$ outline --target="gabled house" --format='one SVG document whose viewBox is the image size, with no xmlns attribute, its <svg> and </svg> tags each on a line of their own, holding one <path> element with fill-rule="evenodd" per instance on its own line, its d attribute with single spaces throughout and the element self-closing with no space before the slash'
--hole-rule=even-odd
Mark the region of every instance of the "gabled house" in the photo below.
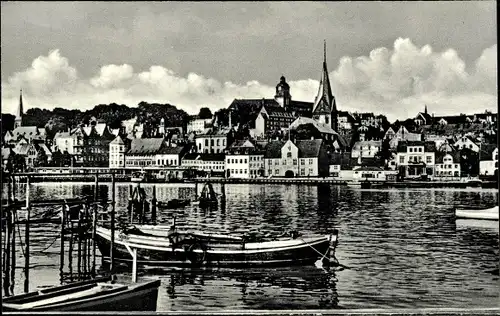
<svg viewBox="0 0 500 316">
<path fill-rule="evenodd" d="M 482 144 L 480 154 L 479 160 L 480 159 L 479 165 L 480 175 L 485 176 L 498 176 L 498 146 L 495 144 L 488 144 L 483 146 Z"/>
<path fill-rule="evenodd" d="M 466 148 L 471 150 L 475 152 L 479 152 L 481 143 L 478 140 L 471 136 L 464 136 L 460 138 L 454 143 L 454 147 L 455 147 L 460 150 Z"/>
<path fill-rule="evenodd" d="M 448 179 L 459 178 L 461 174 L 460 156 L 458 151 L 454 151 L 452 152 L 436 152 L 435 171 L 434 177 L 444 179 L 442 178 Z"/>
<path fill-rule="evenodd" d="M 436 147 L 434 142 L 420 141 L 400 141 L 397 147 L 396 162 L 401 173 L 406 177 L 418 177 L 422 175 L 433 176 L 434 172 L 435 161 Z"/>
<path fill-rule="evenodd" d="M 326 177 L 329 173 L 329 158 L 323 140 L 318 139 L 312 140 L 298 140 L 294 142 L 292 140 L 282 141 L 273 141 L 269 142 L 265 149 L 264 158 L 264 168 L 265 176 L 270 177 L 302 177 L 315 176 Z"/>
</svg>

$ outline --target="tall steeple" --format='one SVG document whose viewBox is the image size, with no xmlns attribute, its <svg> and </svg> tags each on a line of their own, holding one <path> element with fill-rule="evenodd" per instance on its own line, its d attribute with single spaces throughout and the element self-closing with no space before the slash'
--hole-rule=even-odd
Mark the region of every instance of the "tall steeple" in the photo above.
<svg viewBox="0 0 500 316">
<path fill-rule="evenodd" d="M 428 113 L 427 109 L 427 105 L 425 105 L 425 109 L 424 112 L 427 116 Z"/>
<path fill-rule="evenodd" d="M 22 126 L 23 107 L 22 92 L 22 88 L 20 91 L 19 105 L 18 110 L 16 114 L 15 123 L 15 128 Z"/>
<path fill-rule="evenodd" d="M 323 64 L 322 75 L 319 86 L 318 93 L 315 99 L 313 107 L 313 118 L 321 123 L 329 125 L 336 131 L 337 129 L 337 112 L 335 99 L 332 92 L 327 66 L 326 57 L 326 39 L 324 42 L 324 57 Z"/>
</svg>

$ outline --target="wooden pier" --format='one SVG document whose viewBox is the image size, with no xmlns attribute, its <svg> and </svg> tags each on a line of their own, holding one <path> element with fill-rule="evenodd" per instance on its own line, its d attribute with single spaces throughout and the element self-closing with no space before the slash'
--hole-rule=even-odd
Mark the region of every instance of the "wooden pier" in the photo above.
<svg viewBox="0 0 500 316">
<path fill-rule="evenodd" d="M 97 274 L 96 269 L 96 260 L 95 229 L 97 224 L 109 225 L 114 237 L 115 197 L 115 186 L 114 175 L 111 174 L 113 189 L 112 201 L 98 197 L 99 179 L 98 175 L 94 175 L 94 191 L 93 197 L 63 199 L 30 200 L 30 194 L 31 176 L 11 174 L 4 178 L 8 180 L 7 187 L 7 199 L 2 200 L 3 220 L 5 226 L 2 262 L 3 272 L 3 288 L 5 298 L 14 295 L 14 291 L 16 267 L 16 245 L 23 245 L 20 239 L 16 244 L 16 238 L 21 239 L 20 226 L 24 226 L 24 249 L 21 249 L 25 258 L 24 271 L 24 292 L 29 293 L 30 267 L 30 226 L 37 223 L 51 223 L 60 224 L 59 233 L 55 233 L 55 238 L 60 238 L 60 258 L 59 267 L 61 284 L 95 278 Z M 27 188 L 24 200 L 15 200 L 16 182 L 20 184 L 19 177 L 24 177 Z M 39 207 L 49 207 L 53 208 L 47 217 L 32 218 L 32 210 Z M 110 269 L 109 273 L 113 274 L 113 242 L 112 240 Z M 20 220 L 19 211 L 25 212 L 25 218 Z M 109 220 L 103 219 L 99 220 L 100 217 L 109 217 Z M 76 256 L 76 268 L 73 261 Z M 18 233 L 16 237 L 16 226 Z M 67 270 L 65 265 L 67 259 Z"/>
</svg>

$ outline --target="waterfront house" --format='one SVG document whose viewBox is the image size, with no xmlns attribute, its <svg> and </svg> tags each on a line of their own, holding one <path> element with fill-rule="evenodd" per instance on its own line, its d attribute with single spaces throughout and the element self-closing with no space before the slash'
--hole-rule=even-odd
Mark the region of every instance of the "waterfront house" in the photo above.
<svg viewBox="0 0 500 316">
<path fill-rule="evenodd" d="M 383 141 L 376 141 L 373 140 L 369 141 L 359 141 L 354 144 L 351 150 L 351 157 L 356 158 L 360 157 L 371 158 L 375 157 L 376 154 L 381 150 L 382 142 Z"/>
<path fill-rule="evenodd" d="M 126 139 L 124 140 L 121 136 L 117 136 L 114 140 L 110 142 L 109 147 L 109 168 L 125 168 L 125 157 L 130 145 L 130 140 Z"/>
<path fill-rule="evenodd" d="M 196 150 L 199 153 L 223 153 L 227 147 L 234 139 L 234 130 L 231 128 L 219 128 L 221 129 L 210 130 L 204 133 L 195 136 Z"/>
<path fill-rule="evenodd" d="M 324 145 L 324 141 L 320 139 L 312 140 L 298 140 L 294 142 L 292 140 L 282 141 L 270 141 L 266 147 L 264 157 L 264 168 L 265 176 L 280 177 L 326 177 L 329 173 L 329 159 Z"/>
<path fill-rule="evenodd" d="M 214 175 L 224 175 L 225 165 L 225 153 L 195 153 L 188 153 L 184 155 L 181 161 L 181 166 L 184 168 L 190 169 L 198 171 L 198 173 L 203 175 L 207 174 Z"/>
<path fill-rule="evenodd" d="M 396 133 L 395 133 L 393 128 L 392 127 L 391 125 L 386 131 L 383 138 L 384 140 L 387 139 L 392 140 L 394 137 Z"/>
<path fill-rule="evenodd" d="M 424 141 L 400 141 L 397 148 L 396 161 L 401 174 L 407 177 L 418 177 L 424 175 L 433 176 L 434 172 L 436 147 L 434 142 Z"/>
<path fill-rule="evenodd" d="M 253 178 L 264 175 L 264 152 L 257 147 L 251 140 L 237 140 L 229 147 L 225 157 L 225 169 L 226 177 L 231 178 Z"/>
<path fill-rule="evenodd" d="M 332 177 L 340 177 L 341 173 L 341 170 L 348 170 L 352 169 L 351 162 L 351 153 L 349 152 L 334 152 L 330 154 L 329 161 L 329 176 Z"/>
<path fill-rule="evenodd" d="M 21 142 L 16 145 L 13 149 L 15 153 L 25 159 L 25 167 L 32 168 L 39 165 L 45 165 L 49 163 L 52 159 L 52 153 L 45 144 L 41 144 Z M 43 158 L 43 160 L 39 160 Z"/>
<path fill-rule="evenodd" d="M 480 141 L 471 136 L 461 136 L 454 144 L 454 145 L 458 150 L 466 148 L 471 150 L 475 152 L 479 152 L 480 148 Z"/>
<path fill-rule="evenodd" d="M 83 165 L 83 159 L 86 135 L 81 127 L 78 127 L 71 130 L 63 132 L 57 132 L 54 137 L 52 151 L 67 152 L 73 158 L 72 161 L 74 161 L 75 165 Z"/>
<path fill-rule="evenodd" d="M 483 113 L 474 114 L 473 119 L 474 122 L 485 124 L 492 124 L 497 122 L 497 114 L 493 113 L 489 111 L 486 111 Z"/>
<path fill-rule="evenodd" d="M 435 171 L 434 178 L 440 180 L 451 179 L 455 180 L 460 178 L 461 173 L 460 156 L 458 151 L 451 152 L 436 152 Z"/>
<path fill-rule="evenodd" d="M 323 139 L 326 143 L 330 145 L 337 151 L 343 151 L 347 149 L 348 145 L 344 137 L 340 135 L 327 124 L 321 123 L 313 119 L 305 117 L 298 117 L 289 127 L 291 130 L 300 131 L 300 133 L 305 133 L 316 139 Z M 301 139 L 309 139 L 309 137 Z"/>
<path fill-rule="evenodd" d="M 352 179 L 357 180 L 363 180 L 367 179 L 372 180 L 378 180 L 382 181 L 386 180 L 386 172 L 383 168 L 375 166 L 357 166 L 353 168 L 352 173 Z"/>
<path fill-rule="evenodd" d="M 158 168 L 170 166 L 179 166 L 182 157 L 187 150 L 187 146 L 168 146 L 167 142 L 162 138 L 145 138 L 143 139 L 133 139 L 131 142 L 130 148 L 127 152 L 125 158 L 125 164 L 126 168 L 135 168 L 154 167 Z"/>
<path fill-rule="evenodd" d="M 493 175 L 498 176 L 498 148 L 496 144 L 489 144 L 481 146 L 480 164 L 479 162 L 480 175 L 485 176 L 491 176 Z"/>
<path fill-rule="evenodd" d="M 81 127 L 86 137 L 83 138 L 84 142 L 83 153 L 83 165 L 90 167 L 109 167 L 109 143 L 116 138 L 112 131 L 106 123 L 98 123 L 96 119 L 92 118 L 87 126 Z"/>
</svg>

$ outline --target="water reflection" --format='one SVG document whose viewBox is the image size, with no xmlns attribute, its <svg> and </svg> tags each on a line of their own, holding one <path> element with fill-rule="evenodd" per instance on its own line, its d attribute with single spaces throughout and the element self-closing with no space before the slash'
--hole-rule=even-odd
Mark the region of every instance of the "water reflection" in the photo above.
<svg viewBox="0 0 500 316">
<path fill-rule="evenodd" d="M 163 273 L 159 276 L 163 281 L 160 291 L 159 310 L 243 309 L 264 308 L 379 308 L 402 307 L 406 308 L 441 307 L 494 307 L 498 305 L 499 277 L 487 272 L 498 268 L 498 230 L 465 224 L 455 220 L 454 207 L 490 207 L 496 203 L 499 193 L 495 190 L 418 189 L 383 189 L 362 190 L 339 186 L 261 185 L 214 185 L 215 192 L 225 195 L 225 204 L 221 199 L 217 208 L 207 209 L 191 206 L 176 210 L 158 210 L 158 222 L 171 223 L 175 215 L 178 227 L 198 229 L 240 235 L 250 230 L 256 230 L 273 235 L 285 230 L 296 229 L 304 233 L 325 233 L 335 226 L 340 230 L 337 259 L 348 268 L 330 275 L 313 266 L 272 270 L 266 269 L 192 272 L 182 271 Z M 50 282 L 43 277 L 57 275 L 59 242 L 52 244 L 58 225 L 38 225 L 32 229 L 32 263 L 53 265 L 32 272 L 32 282 L 38 280 L 45 285 Z M 93 194 L 93 183 L 38 183 L 31 187 L 32 198 L 74 198 L 84 194 Z M 194 184 L 143 184 L 150 202 L 154 187 L 158 201 L 174 199 L 193 199 L 196 193 Z M 129 184 L 117 182 L 116 195 L 118 218 L 126 218 L 128 198 L 130 194 Z M 99 195 L 111 198 L 111 187 L 109 183 L 100 183 Z M 17 293 L 22 292 L 22 275 L 17 272 L 15 283 Z M 23 198 L 25 191 L 25 185 L 20 184 L 16 196 Z M 23 266 L 23 257 L 19 253 L 17 266 Z M 143 276 L 154 276 L 153 272 L 145 272 Z"/>
</svg>

